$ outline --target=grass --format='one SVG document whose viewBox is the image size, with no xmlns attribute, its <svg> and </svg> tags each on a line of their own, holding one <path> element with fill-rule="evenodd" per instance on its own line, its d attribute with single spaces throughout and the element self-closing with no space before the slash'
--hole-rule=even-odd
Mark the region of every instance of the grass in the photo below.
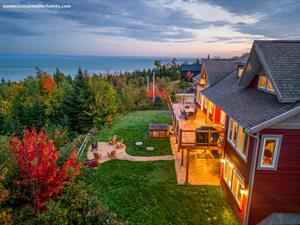
<svg viewBox="0 0 300 225">
<path fill-rule="evenodd" d="M 81 178 L 93 186 L 102 204 L 112 212 L 116 213 L 118 218 L 123 221 L 128 221 L 129 225 L 153 225 L 170 224 L 174 225 L 195 224 L 238 224 L 236 219 L 229 205 L 222 192 L 220 187 L 216 186 L 180 186 L 176 184 L 176 178 L 173 161 L 141 162 L 133 162 L 117 160 L 113 160 L 102 164 L 97 170 L 89 169 L 83 170 Z"/>
<path fill-rule="evenodd" d="M 103 205 L 112 212 L 116 213 L 118 218 L 122 221 L 128 221 L 129 225 L 167 225 L 220 224 L 230 225 L 238 223 L 233 212 L 219 186 L 181 186 L 176 184 L 176 176 L 174 168 L 174 161 L 134 162 L 119 160 L 113 160 L 104 163 L 97 169 L 83 168 L 80 178 L 92 185 Z M 158 122 L 169 123 L 170 119 L 167 111 L 142 111 L 129 114 L 112 127 L 102 130 L 96 137 L 96 139 L 106 141 L 114 134 L 123 139 L 127 147 L 126 151 L 132 155 L 160 155 L 171 154 L 171 150 L 169 139 L 153 139 L 146 138 L 147 131 L 149 123 Z M 144 141 L 144 146 L 140 148 L 135 148 L 134 141 Z M 151 152 L 144 150 L 147 145 L 155 147 L 155 151 Z"/>
<path fill-rule="evenodd" d="M 126 152 L 131 155 L 141 156 L 145 156 L 166 155 L 172 154 L 170 147 L 170 143 L 168 138 L 147 138 L 148 127 L 149 123 L 165 123 L 169 124 L 171 122 L 170 119 L 169 112 L 164 110 L 165 111 L 139 111 L 131 113 L 125 116 L 117 123 L 111 127 L 104 129 L 97 134 L 95 138 L 100 141 L 106 141 L 110 138 L 115 134 L 118 136 L 118 139 L 123 139 L 126 146 Z M 134 142 L 141 141 L 144 143 L 143 146 L 136 146 Z M 155 151 L 147 151 L 145 148 L 149 146 L 154 147 Z"/>
</svg>

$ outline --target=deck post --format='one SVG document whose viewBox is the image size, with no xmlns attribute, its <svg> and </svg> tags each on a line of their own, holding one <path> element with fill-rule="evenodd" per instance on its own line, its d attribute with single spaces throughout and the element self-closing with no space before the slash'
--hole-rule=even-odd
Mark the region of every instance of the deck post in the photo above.
<svg viewBox="0 0 300 225">
<path fill-rule="evenodd" d="M 178 152 L 179 152 L 181 147 L 182 133 L 182 129 L 179 129 L 179 134 L 178 147 Z"/>
<path fill-rule="evenodd" d="M 185 184 L 188 184 L 189 174 L 189 149 L 187 149 L 187 156 L 186 171 L 186 177 Z"/>
</svg>

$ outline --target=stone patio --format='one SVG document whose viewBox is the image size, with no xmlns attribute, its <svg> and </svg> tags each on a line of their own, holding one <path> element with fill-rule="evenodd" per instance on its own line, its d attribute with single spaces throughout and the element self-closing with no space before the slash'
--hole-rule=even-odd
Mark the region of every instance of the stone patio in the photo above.
<svg viewBox="0 0 300 225">
<path fill-rule="evenodd" d="M 220 180 L 219 180 L 221 164 L 220 159 L 214 159 L 208 150 L 205 155 L 199 151 L 197 152 L 190 152 L 189 174 L 188 179 L 188 184 L 195 185 L 220 185 Z M 176 143 L 176 137 L 171 135 L 170 140 L 173 154 L 174 158 L 175 168 L 177 176 L 177 180 L 178 184 L 186 184 L 186 162 L 187 150 L 184 150 L 184 156 L 183 167 L 181 164 L 181 157 L 182 153 L 177 151 L 178 147 Z"/>
<path fill-rule="evenodd" d="M 101 163 L 114 159 L 124 160 L 133 161 L 151 161 L 168 160 L 172 160 L 174 159 L 172 155 L 158 156 L 134 156 L 128 155 L 125 150 L 126 148 L 127 147 L 116 149 L 116 145 L 111 145 L 106 142 L 98 142 L 97 150 L 93 152 L 98 152 L 101 156 L 101 160 L 100 158 L 99 163 Z M 89 146 L 87 155 L 87 159 L 90 160 L 94 159 L 94 157 L 91 146 Z M 116 150 L 116 153 L 114 158 L 109 157 L 108 154 L 109 153 L 114 150 Z"/>
</svg>

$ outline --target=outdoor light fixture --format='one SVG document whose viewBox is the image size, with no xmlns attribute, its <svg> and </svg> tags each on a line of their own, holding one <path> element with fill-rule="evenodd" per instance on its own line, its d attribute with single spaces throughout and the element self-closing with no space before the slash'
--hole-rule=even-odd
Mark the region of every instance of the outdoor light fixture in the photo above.
<svg viewBox="0 0 300 225">
<path fill-rule="evenodd" d="M 247 195 L 248 193 L 245 189 L 241 189 L 240 191 L 241 195 Z"/>
</svg>

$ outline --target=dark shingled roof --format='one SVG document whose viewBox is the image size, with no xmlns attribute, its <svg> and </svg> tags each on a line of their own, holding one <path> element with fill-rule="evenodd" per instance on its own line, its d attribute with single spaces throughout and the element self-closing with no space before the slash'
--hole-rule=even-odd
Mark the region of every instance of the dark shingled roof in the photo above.
<svg viewBox="0 0 300 225">
<path fill-rule="evenodd" d="M 237 69 L 237 62 L 233 59 L 203 59 L 202 62 L 204 65 L 205 70 L 207 75 L 208 84 L 211 86 L 213 85 L 220 80 L 233 71 Z"/>
<path fill-rule="evenodd" d="M 254 41 L 254 45 L 258 55 L 267 72 L 273 80 L 278 90 L 280 95 L 279 100 L 283 102 L 294 102 L 300 100 L 300 41 Z"/>
<path fill-rule="evenodd" d="M 196 83 L 200 82 L 201 74 L 199 74 L 193 77 L 193 81 L 198 82 Z"/>
<path fill-rule="evenodd" d="M 300 106 L 300 102 L 294 103 L 280 103 L 275 95 L 249 88 L 245 88 L 238 86 L 238 79 L 236 75 L 237 71 L 235 70 L 230 74 L 220 81 L 213 86 L 209 87 L 202 91 L 203 95 L 205 96 L 234 119 L 251 133 L 255 133 L 259 130 L 256 126 L 260 125 L 288 111 Z"/>
<path fill-rule="evenodd" d="M 202 65 L 200 64 L 182 64 L 181 67 L 181 71 L 192 71 L 190 72 L 198 71 L 198 73 L 200 73 Z"/>
</svg>

